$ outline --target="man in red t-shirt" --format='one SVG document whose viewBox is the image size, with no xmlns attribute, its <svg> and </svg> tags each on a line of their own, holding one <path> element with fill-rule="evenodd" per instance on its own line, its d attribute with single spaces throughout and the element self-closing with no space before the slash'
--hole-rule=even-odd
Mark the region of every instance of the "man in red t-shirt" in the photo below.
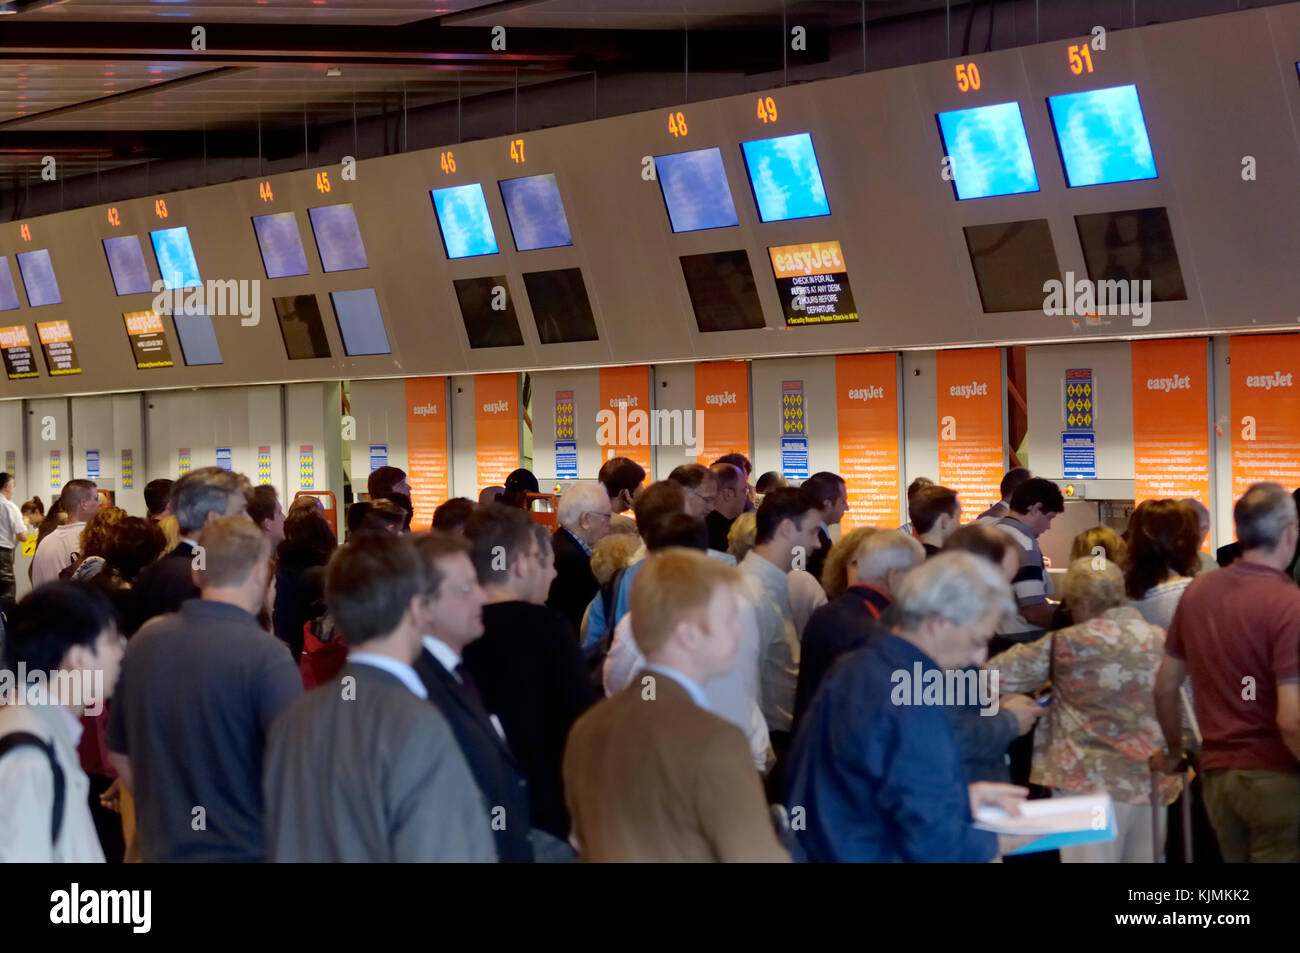
<svg viewBox="0 0 1300 953">
<path fill-rule="evenodd" d="M 1256 483 L 1235 503 L 1234 520 L 1242 556 L 1229 567 L 1196 577 L 1182 597 L 1171 624 L 1155 689 L 1157 713 L 1167 744 L 1167 752 L 1152 759 L 1155 769 L 1173 772 L 1182 756 L 1179 693 L 1184 678 L 1190 675 L 1195 711 L 1203 738 L 1201 762 L 1206 806 L 1225 862 L 1300 862 L 1300 590 L 1284 571 L 1293 557 L 1300 532 L 1293 497 L 1275 483 Z"/>
</svg>

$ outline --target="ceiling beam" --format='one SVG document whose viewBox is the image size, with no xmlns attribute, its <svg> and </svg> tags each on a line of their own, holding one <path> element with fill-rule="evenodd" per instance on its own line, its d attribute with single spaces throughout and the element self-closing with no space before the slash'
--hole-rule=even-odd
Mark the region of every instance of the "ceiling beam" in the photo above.
<svg viewBox="0 0 1300 953">
<path fill-rule="evenodd" d="M 206 50 L 191 49 L 191 29 L 198 23 L 24 21 L 5 18 L 0 60 L 129 61 L 200 63 L 213 66 L 287 64 L 417 66 L 427 69 L 536 69 L 564 71 L 679 71 L 685 66 L 685 40 L 682 31 L 507 29 L 505 51 L 492 50 L 492 31 L 485 27 L 446 28 L 433 19 L 396 27 L 283 24 L 206 24 Z M 759 72 L 780 67 L 782 50 L 782 34 L 755 30 L 692 30 L 689 35 L 691 70 Z M 811 50 L 801 58 L 809 63 L 824 58 L 824 51 Z"/>
</svg>

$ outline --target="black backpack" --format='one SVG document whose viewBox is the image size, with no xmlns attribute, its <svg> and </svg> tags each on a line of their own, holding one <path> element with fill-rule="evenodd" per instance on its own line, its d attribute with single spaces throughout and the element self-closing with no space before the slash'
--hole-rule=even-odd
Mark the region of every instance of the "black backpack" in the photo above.
<svg viewBox="0 0 1300 953">
<path fill-rule="evenodd" d="M 51 829 L 51 845 L 57 842 L 63 821 L 65 793 L 65 778 L 63 770 L 58 763 L 53 746 L 33 733 L 18 731 L 0 737 L 0 759 L 11 751 L 21 747 L 35 747 L 40 749 L 46 754 L 53 777 L 53 803 Z"/>
</svg>

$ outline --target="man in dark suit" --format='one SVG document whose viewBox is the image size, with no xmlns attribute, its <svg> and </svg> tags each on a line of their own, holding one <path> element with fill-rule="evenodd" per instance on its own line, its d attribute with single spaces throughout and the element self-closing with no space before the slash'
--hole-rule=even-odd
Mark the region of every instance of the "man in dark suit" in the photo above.
<svg viewBox="0 0 1300 953">
<path fill-rule="evenodd" d="M 529 837 L 531 822 L 527 782 L 502 733 L 485 706 L 476 683 L 461 659 L 466 646 L 483 634 L 482 610 L 486 597 L 476 577 L 469 545 L 462 537 L 435 533 L 419 539 L 415 545 L 430 569 L 435 582 L 429 612 L 428 632 L 422 636 L 422 650 L 413 665 L 430 698 L 448 721 L 469 767 L 489 806 L 498 855 L 501 862 L 530 862 L 535 858 Z"/>
<path fill-rule="evenodd" d="M 177 611 L 183 602 L 199 597 L 199 590 L 194 581 L 193 570 L 202 567 L 195 564 L 197 537 L 208 521 L 228 516 L 247 516 L 247 493 L 251 485 L 244 475 L 214 467 L 205 467 L 185 475 L 173 485 L 170 506 L 176 518 L 182 541 L 172 552 L 143 569 L 133 585 L 129 608 L 128 630 L 132 633 L 154 616 Z"/>
<path fill-rule="evenodd" d="M 731 463 L 715 463 L 710 468 L 717 481 L 717 492 L 713 508 L 705 518 L 709 536 L 709 548 L 721 552 L 728 552 L 728 534 L 733 523 L 745 509 L 748 502 L 746 477 L 740 468 Z"/>
<path fill-rule="evenodd" d="M 559 526 L 552 538 L 555 575 L 544 603 L 567 617 L 575 634 L 581 629 L 583 614 L 600 587 L 590 567 L 591 553 L 596 544 L 609 533 L 612 515 L 610 499 L 603 485 L 592 480 L 572 484 L 559 501 L 557 515 Z"/>
<path fill-rule="evenodd" d="M 536 524 L 522 511 L 494 504 L 475 513 L 466 525 L 475 569 L 488 601 L 483 611 L 484 635 L 464 647 L 464 660 L 483 697 L 487 710 L 499 716 L 509 745 L 528 780 L 533 826 L 563 840 L 569 836 L 569 821 L 562 792 L 561 769 L 565 740 L 574 721 L 592 702 L 592 691 L 574 630 L 562 614 L 542 604 L 555 573 L 550 550 L 535 533 Z M 603 504 L 608 512 L 608 497 L 600 484 L 590 484 Z"/>
<path fill-rule="evenodd" d="M 818 503 L 820 515 L 820 526 L 818 532 L 819 549 L 807 555 L 805 567 L 801 567 L 796 564 L 794 568 L 804 568 L 820 581 L 823 567 L 832 544 L 828 527 L 838 524 L 848 508 L 846 482 L 838 475 L 824 470 L 813 475 L 800 486 Z"/>
<path fill-rule="evenodd" d="M 916 539 L 896 530 L 872 532 L 861 544 L 846 565 L 848 586 L 842 595 L 814 611 L 804 631 L 793 719 L 795 731 L 826 674 L 840 657 L 864 645 L 875 634 L 889 629 L 880 619 L 892 602 L 894 592 L 904 576 L 924 560 L 924 551 Z"/>
</svg>

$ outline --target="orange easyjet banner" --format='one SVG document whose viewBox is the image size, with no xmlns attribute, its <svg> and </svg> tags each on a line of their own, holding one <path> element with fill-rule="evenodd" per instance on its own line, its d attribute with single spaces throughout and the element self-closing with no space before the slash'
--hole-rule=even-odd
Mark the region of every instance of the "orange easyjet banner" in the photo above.
<svg viewBox="0 0 1300 953">
<path fill-rule="evenodd" d="M 695 367 L 695 412 L 698 447 L 697 462 L 708 466 L 721 455 L 737 452 L 750 456 L 749 434 L 750 428 L 748 365 L 742 361 L 697 363 Z"/>
<path fill-rule="evenodd" d="M 649 431 L 653 418 L 650 411 L 649 369 L 644 365 L 626 367 L 603 367 L 599 369 L 599 412 L 610 411 L 614 416 L 610 421 L 615 427 L 597 427 L 601 463 L 616 455 L 626 457 L 638 463 L 648 474 L 651 470 L 650 447 L 652 436 Z M 612 443 L 602 438 L 606 433 L 614 438 Z M 634 410 L 642 413 L 631 416 Z"/>
<path fill-rule="evenodd" d="M 414 511 L 413 526 L 427 528 L 435 508 L 449 497 L 446 392 L 445 376 L 405 379 L 407 455 L 407 468 Z"/>
<path fill-rule="evenodd" d="M 1138 341 L 1131 344 L 1135 500 L 1193 498 L 1210 508 L 1210 462 L 1208 406 L 1207 341 L 1203 338 Z"/>
<path fill-rule="evenodd" d="M 938 439 L 938 483 L 958 492 L 963 510 L 963 519 L 968 521 L 1000 498 L 1000 484 L 1004 471 L 1003 383 L 999 348 L 939 351 L 936 356 Z"/>
<path fill-rule="evenodd" d="M 863 525 L 892 529 L 900 525 L 899 432 L 896 353 L 837 355 L 835 367 L 835 380 L 839 452 L 839 473 L 847 483 L 849 509 L 841 520 L 841 534 Z"/>
<path fill-rule="evenodd" d="M 488 486 L 503 485 L 507 476 L 520 465 L 518 394 L 518 375 L 513 373 L 476 375 L 474 379 L 476 472 L 479 491 Z"/>
<path fill-rule="evenodd" d="M 1234 336 L 1230 340 L 1230 417 L 1228 431 L 1232 448 L 1232 497 L 1238 499 L 1252 483 L 1263 481 L 1278 483 L 1290 491 L 1300 484 L 1300 334 Z"/>
</svg>

